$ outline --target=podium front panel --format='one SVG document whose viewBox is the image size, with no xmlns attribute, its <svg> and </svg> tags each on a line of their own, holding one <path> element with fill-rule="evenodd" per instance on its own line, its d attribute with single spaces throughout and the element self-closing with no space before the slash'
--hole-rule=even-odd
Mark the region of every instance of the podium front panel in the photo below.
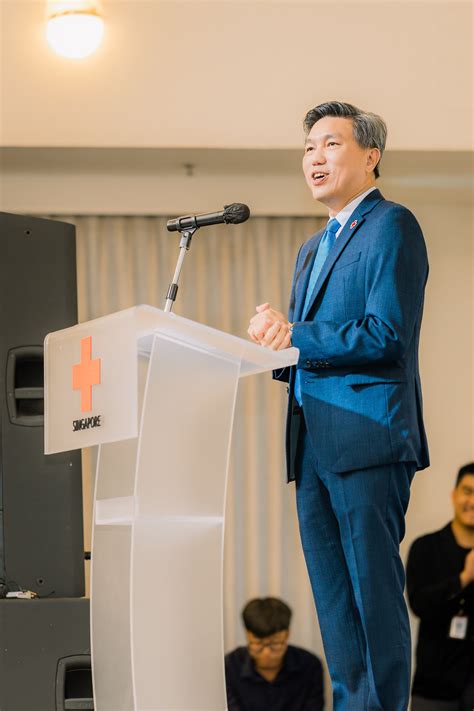
<svg viewBox="0 0 474 711">
<path fill-rule="evenodd" d="M 138 430 L 137 413 L 137 349 L 135 316 L 133 310 L 129 310 L 54 333 L 48 335 L 45 341 L 45 454 L 87 447 L 104 442 L 117 441 L 137 436 Z"/>
<path fill-rule="evenodd" d="M 136 711 L 223 711 L 226 707 L 223 637 L 223 548 L 225 496 L 232 426 L 240 364 L 239 358 L 205 351 L 159 335 L 155 335 L 145 395 L 134 501 L 136 506 L 133 528 L 131 582 L 132 657 Z"/>
</svg>

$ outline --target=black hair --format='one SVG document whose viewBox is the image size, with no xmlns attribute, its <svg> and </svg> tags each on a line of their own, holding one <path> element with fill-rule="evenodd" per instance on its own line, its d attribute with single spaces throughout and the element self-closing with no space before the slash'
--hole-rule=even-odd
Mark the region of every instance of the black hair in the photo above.
<svg viewBox="0 0 474 711">
<path fill-rule="evenodd" d="M 465 465 L 460 468 L 457 474 L 455 486 L 456 489 L 460 483 L 462 479 L 465 475 L 474 475 L 474 462 L 472 462 Z"/>
<path fill-rule="evenodd" d="M 332 101 L 323 103 L 308 111 L 303 122 L 305 133 L 307 135 L 315 123 L 326 116 L 352 119 L 354 138 L 359 145 L 364 148 L 378 148 L 380 152 L 380 157 L 379 162 L 374 169 L 375 177 L 378 178 L 380 174 L 378 167 L 385 149 L 387 130 L 386 124 L 380 116 L 369 112 L 366 112 L 351 104 L 338 101 Z"/>
<path fill-rule="evenodd" d="M 268 597 L 253 599 L 246 604 L 242 612 L 243 621 L 245 628 L 255 636 L 259 638 L 264 638 L 281 631 L 289 629 L 292 612 L 288 605 L 278 598 Z"/>
</svg>

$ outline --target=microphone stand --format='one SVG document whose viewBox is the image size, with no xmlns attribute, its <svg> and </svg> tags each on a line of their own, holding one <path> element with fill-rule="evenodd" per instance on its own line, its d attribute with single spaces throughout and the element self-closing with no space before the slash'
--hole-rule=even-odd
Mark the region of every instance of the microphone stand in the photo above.
<svg viewBox="0 0 474 711">
<path fill-rule="evenodd" d="M 172 281 L 169 286 L 164 309 L 165 312 L 171 312 L 178 290 L 178 283 L 184 259 L 186 252 L 190 249 L 192 238 L 198 227 L 194 227 L 186 229 L 178 230 L 181 233 L 180 250 L 177 263 Z"/>
</svg>

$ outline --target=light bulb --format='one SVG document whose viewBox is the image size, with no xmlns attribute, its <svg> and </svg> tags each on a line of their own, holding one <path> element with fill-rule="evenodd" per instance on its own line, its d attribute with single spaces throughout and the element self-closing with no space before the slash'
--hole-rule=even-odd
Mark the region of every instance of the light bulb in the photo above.
<svg viewBox="0 0 474 711">
<path fill-rule="evenodd" d="M 80 59 L 88 56 L 97 50 L 102 41 L 104 33 L 104 23 L 102 18 L 96 14 L 70 12 L 52 17 L 47 21 L 46 34 L 49 44 L 56 53 L 70 59 Z"/>
</svg>

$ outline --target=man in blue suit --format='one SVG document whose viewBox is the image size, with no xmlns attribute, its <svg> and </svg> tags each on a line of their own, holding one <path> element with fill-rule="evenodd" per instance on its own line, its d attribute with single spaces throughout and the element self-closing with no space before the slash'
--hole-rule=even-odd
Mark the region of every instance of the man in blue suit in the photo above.
<svg viewBox="0 0 474 711">
<path fill-rule="evenodd" d="M 404 535 L 411 480 L 416 470 L 430 465 L 422 417 L 422 401 L 418 362 L 418 347 L 428 266 L 423 234 L 413 214 L 402 206 L 385 200 L 375 185 L 387 132 L 382 118 L 341 102 L 328 102 L 309 111 L 304 122 L 306 137 L 303 171 L 313 197 L 329 208 L 329 224 L 303 244 L 297 257 L 288 318 L 267 303 L 258 306 L 248 331 L 254 341 L 277 351 L 292 345 L 300 350 L 298 366 L 275 373 L 277 379 L 289 381 L 289 405 L 287 427 L 287 459 L 289 479 L 295 479 L 300 535 L 315 599 L 332 684 L 335 711 L 406 711 L 409 698 L 411 655 L 409 622 L 403 594 L 405 579 L 398 546 Z"/>
</svg>

